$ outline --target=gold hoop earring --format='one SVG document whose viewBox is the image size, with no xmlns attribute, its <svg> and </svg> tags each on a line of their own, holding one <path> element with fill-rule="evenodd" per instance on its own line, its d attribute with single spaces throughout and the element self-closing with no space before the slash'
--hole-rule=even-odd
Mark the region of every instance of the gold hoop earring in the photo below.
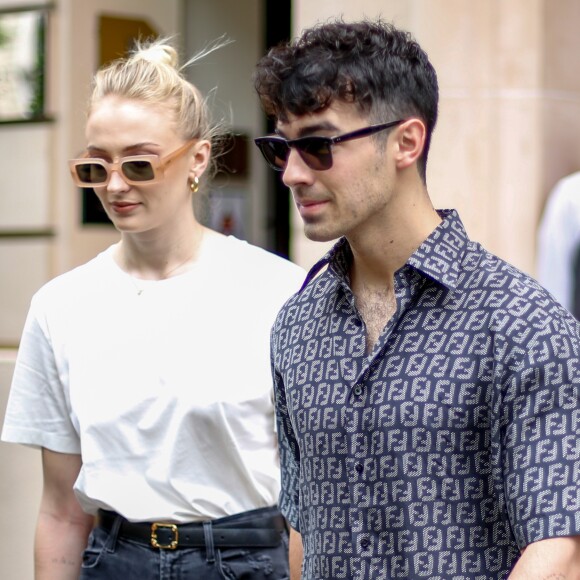
<svg viewBox="0 0 580 580">
<path fill-rule="evenodd" d="M 195 176 L 190 184 L 190 188 L 192 193 L 196 193 L 199 189 L 199 178 L 196 176 Z"/>
</svg>

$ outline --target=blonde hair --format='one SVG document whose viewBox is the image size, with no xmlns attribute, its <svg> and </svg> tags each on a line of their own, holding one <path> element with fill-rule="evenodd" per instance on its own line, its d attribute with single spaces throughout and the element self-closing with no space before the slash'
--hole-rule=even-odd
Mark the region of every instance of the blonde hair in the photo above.
<svg viewBox="0 0 580 580">
<path fill-rule="evenodd" d="M 225 133 L 223 121 L 213 124 L 207 101 L 198 89 L 183 76 L 182 71 L 208 54 L 232 42 L 221 37 L 202 50 L 180 67 L 177 50 L 171 45 L 171 38 L 163 38 L 144 41 L 137 41 L 134 48 L 127 57 L 115 60 L 98 71 L 93 80 L 93 88 L 89 103 L 89 115 L 93 106 L 105 97 L 112 95 L 142 101 L 148 103 L 168 105 L 174 113 L 177 129 L 185 140 L 197 138 L 209 140 L 212 144 L 212 157 L 215 162 L 216 153 Z M 216 167 L 213 162 L 207 173 L 212 174 Z"/>
</svg>

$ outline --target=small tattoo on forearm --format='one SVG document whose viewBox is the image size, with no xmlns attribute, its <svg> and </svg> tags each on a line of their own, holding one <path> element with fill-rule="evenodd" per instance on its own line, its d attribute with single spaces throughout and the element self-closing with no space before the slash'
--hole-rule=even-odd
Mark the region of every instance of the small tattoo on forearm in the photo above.
<svg viewBox="0 0 580 580">
<path fill-rule="evenodd" d="M 69 560 L 63 556 L 59 558 L 54 558 L 50 561 L 54 564 L 59 564 L 65 566 L 75 566 L 76 562 L 72 560 Z"/>
</svg>

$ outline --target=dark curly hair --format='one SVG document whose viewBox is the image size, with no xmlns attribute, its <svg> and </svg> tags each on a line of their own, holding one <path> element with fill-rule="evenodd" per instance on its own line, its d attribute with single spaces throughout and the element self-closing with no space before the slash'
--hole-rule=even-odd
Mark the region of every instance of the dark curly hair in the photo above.
<svg viewBox="0 0 580 580">
<path fill-rule="evenodd" d="M 431 134 L 436 124 L 438 105 L 438 86 L 436 73 L 426 54 L 409 33 L 398 29 L 393 25 L 379 19 L 347 23 L 340 20 L 317 25 L 304 31 L 300 37 L 288 43 L 275 46 L 258 63 L 254 75 L 254 85 L 266 114 L 270 117 L 285 122 L 289 114 L 299 116 L 324 110 L 336 100 L 354 104 L 359 111 L 374 122 L 386 122 L 399 118 L 418 117 L 426 124 L 427 134 L 424 150 L 418 164 L 419 173 L 424 181 Z"/>
</svg>

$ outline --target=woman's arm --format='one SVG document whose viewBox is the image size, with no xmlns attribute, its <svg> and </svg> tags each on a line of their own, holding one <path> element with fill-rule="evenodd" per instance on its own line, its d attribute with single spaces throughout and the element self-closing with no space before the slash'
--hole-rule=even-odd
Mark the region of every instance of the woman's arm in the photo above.
<svg viewBox="0 0 580 580">
<path fill-rule="evenodd" d="M 580 580 L 580 536 L 570 536 L 547 539 L 531 543 L 526 547 L 508 579 L 510 580 Z"/>
<path fill-rule="evenodd" d="M 82 553 L 86 545 L 88 536 L 93 525 L 94 518 L 82 510 L 73 491 L 73 486 L 78 476 L 82 463 L 80 455 L 58 453 L 43 448 L 42 452 L 43 474 L 43 489 L 35 537 L 35 580 L 78 580 L 82 559 Z"/>
</svg>

